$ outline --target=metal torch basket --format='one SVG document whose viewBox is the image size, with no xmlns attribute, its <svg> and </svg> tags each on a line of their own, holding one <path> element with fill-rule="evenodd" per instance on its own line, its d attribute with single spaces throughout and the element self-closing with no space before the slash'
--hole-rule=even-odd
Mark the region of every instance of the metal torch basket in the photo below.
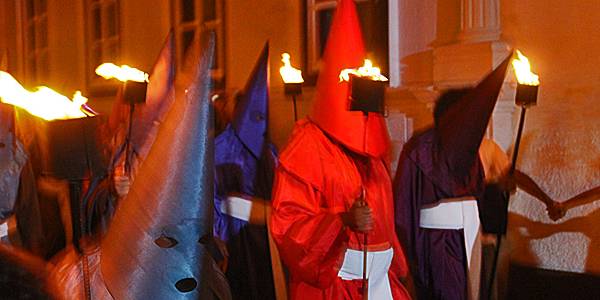
<svg viewBox="0 0 600 300">
<path fill-rule="evenodd" d="M 145 103 L 148 83 L 146 82 L 138 82 L 129 80 L 124 82 L 123 87 L 123 102 L 133 105 L 136 104 Z"/>
<path fill-rule="evenodd" d="M 387 81 L 375 81 L 365 77 L 361 77 L 350 73 L 349 90 L 349 111 L 361 111 L 366 115 L 370 112 L 374 112 L 384 114 L 385 110 L 385 105 L 384 100 Z"/>
<path fill-rule="evenodd" d="M 105 160 L 102 155 L 97 132 L 101 126 L 103 117 L 99 116 L 86 117 L 75 119 L 55 120 L 47 121 L 22 111 L 19 114 L 23 122 L 18 126 L 28 126 L 35 125 L 34 129 L 25 129 L 28 133 L 34 135 L 39 153 L 39 161 L 41 174 L 51 176 L 58 179 L 73 181 L 84 179 L 88 170 L 95 174 L 106 173 Z"/>
<path fill-rule="evenodd" d="M 535 106 L 537 102 L 537 97 L 539 85 L 530 85 L 522 84 L 518 83 L 516 89 L 515 104 L 519 106 L 524 106 L 528 107 L 531 106 Z"/>
<path fill-rule="evenodd" d="M 284 93 L 287 95 L 297 95 L 302 93 L 302 83 L 284 83 Z"/>
</svg>

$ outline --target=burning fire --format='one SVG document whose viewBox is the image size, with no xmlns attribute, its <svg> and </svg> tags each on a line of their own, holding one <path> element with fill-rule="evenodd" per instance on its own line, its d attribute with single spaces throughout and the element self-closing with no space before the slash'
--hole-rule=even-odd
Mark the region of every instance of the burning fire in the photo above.
<svg viewBox="0 0 600 300">
<path fill-rule="evenodd" d="M 123 82 L 127 81 L 127 80 L 139 82 L 149 82 L 149 75 L 137 69 L 130 67 L 126 65 L 119 67 L 111 63 L 104 63 L 96 68 L 95 72 L 100 76 L 106 79 L 115 78 Z"/>
<path fill-rule="evenodd" d="M 283 53 L 282 56 L 282 61 L 284 62 L 284 66 L 280 68 L 280 73 L 284 81 L 284 83 L 300 83 L 304 82 L 303 77 L 302 79 L 301 71 L 292 67 L 290 61 L 290 55 L 287 53 Z"/>
<path fill-rule="evenodd" d="M 0 97 L 2 102 L 20 107 L 26 110 L 33 115 L 40 117 L 46 120 L 63 119 L 69 119 L 80 118 L 88 116 L 84 108 L 87 98 L 83 97 L 79 91 L 76 92 L 72 101 L 65 96 L 59 94 L 47 87 L 37 87 L 38 91 L 30 92 L 26 90 L 8 73 L 0 71 Z"/>
<path fill-rule="evenodd" d="M 529 60 L 517 50 L 518 59 L 513 59 L 512 64 L 515 70 L 518 82 L 521 84 L 535 86 L 539 85 L 538 75 L 533 74 L 530 69 Z"/>
<path fill-rule="evenodd" d="M 340 74 L 340 81 L 349 81 L 349 74 L 353 74 L 360 77 L 368 77 L 374 81 L 387 81 L 388 79 L 384 76 L 380 74 L 380 69 L 372 66 L 372 62 L 365 58 L 365 65 L 357 69 L 347 69 L 343 70 Z"/>
</svg>

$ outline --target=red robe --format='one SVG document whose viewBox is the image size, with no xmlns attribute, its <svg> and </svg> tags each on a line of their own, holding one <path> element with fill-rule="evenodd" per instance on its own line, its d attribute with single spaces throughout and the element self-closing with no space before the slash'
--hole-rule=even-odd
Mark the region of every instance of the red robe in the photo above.
<svg viewBox="0 0 600 300">
<path fill-rule="evenodd" d="M 337 276 L 344 259 L 346 249 L 362 250 L 363 235 L 353 232 L 343 225 L 338 213 L 348 211 L 356 198 L 361 195 L 363 186 L 366 191 L 366 200 L 374 214 L 374 230 L 368 234 L 368 251 L 381 251 L 393 248 L 394 256 L 388 274 L 394 299 L 410 299 L 409 295 L 399 279 L 407 275 L 407 264 L 394 230 L 394 216 L 391 181 L 387 159 L 362 156 L 349 150 L 329 138 L 312 122 L 304 120 L 299 122 L 293 133 L 289 144 L 280 157 L 280 163 L 276 170 L 276 176 L 272 199 L 273 213 L 271 217 L 273 237 L 290 274 L 290 299 L 362 299 L 362 279 L 354 280 L 343 280 Z"/>
</svg>

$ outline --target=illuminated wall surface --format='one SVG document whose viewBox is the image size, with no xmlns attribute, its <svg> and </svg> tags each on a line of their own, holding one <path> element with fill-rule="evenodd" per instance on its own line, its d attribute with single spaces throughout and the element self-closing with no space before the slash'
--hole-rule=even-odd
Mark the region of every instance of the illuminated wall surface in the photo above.
<svg viewBox="0 0 600 300">
<path fill-rule="evenodd" d="M 540 75 L 540 86 L 537 106 L 528 109 L 518 158 L 517 167 L 529 174 L 552 199 L 562 201 L 594 187 L 600 186 L 600 86 L 600 70 L 596 63 L 600 54 L 600 36 L 592 33 L 597 31 L 595 21 L 600 15 L 594 4 L 581 0 L 558 3 L 545 1 L 499 0 L 500 40 L 505 41 L 525 54 L 530 60 L 533 72 Z M 504 239 L 499 274 L 506 277 L 509 261 L 547 269 L 600 274 L 600 200 L 570 210 L 563 219 L 553 223 L 548 217 L 543 204 L 520 190 L 511 197 L 508 237 Z M 460 9 L 460 1 L 424 1 L 419 3 L 402 1 L 398 3 L 399 29 L 399 54 L 402 85 L 415 88 L 420 84 L 435 86 L 436 78 L 435 67 L 440 61 L 434 49 L 441 49 L 435 42 L 454 33 L 435 27 L 445 23 L 454 24 L 452 20 L 442 18 L 440 9 L 450 13 Z M 504 131 L 509 133 L 509 144 L 503 146 L 512 152 L 520 108 L 515 107 L 511 124 L 494 124 L 494 134 Z M 415 93 L 405 97 L 406 90 L 401 86 L 391 94 L 391 107 L 400 107 L 420 96 Z M 396 132 L 405 130 L 405 122 L 397 118 L 387 120 L 396 148 L 401 144 L 402 136 Z M 416 129 L 424 121 L 418 119 L 428 112 L 421 107 L 422 113 L 415 113 L 413 105 L 411 118 Z M 495 1 L 480 0 L 472 3 L 494 3 Z M 462 43 L 458 38 L 445 44 Z M 509 96 L 507 101 L 514 102 L 514 96 Z M 469 72 L 458 68 L 453 72 Z M 427 71 L 432 63 L 434 71 Z M 417 24 L 416 29 L 409 24 Z"/>
<path fill-rule="evenodd" d="M 538 105 L 528 110 L 517 166 L 527 173 L 554 199 L 563 201 L 579 193 L 600 185 L 600 60 L 600 38 L 597 21 L 600 17 L 600 11 L 595 1 L 581 0 L 563 1 L 493 0 L 477 0 L 476 2 L 499 4 L 500 39 L 521 50 L 532 62 L 532 71 L 540 75 Z M 304 49 L 304 31 L 303 1 L 275 0 L 254 1 L 226 0 L 225 67 L 228 90 L 234 91 L 242 88 L 256 58 L 268 38 L 271 46 L 271 94 L 270 134 L 276 145 L 282 150 L 293 128 L 293 104 L 290 97 L 284 96 L 282 82 L 278 72 L 281 52 L 291 53 L 293 65 L 300 66 Z M 600 273 L 600 200 L 571 210 L 558 223 L 548 219 L 543 204 L 522 192 L 511 197 L 508 238 L 503 243 L 502 257 L 505 267 L 508 260 L 549 269 L 594 273 Z M 431 49 L 461 41 L 452 38 L 459 30 L 460 18 L 449 17 L 460 13 L 460 0 L 430 0 L 418 1 L 390 0 L 390 10 L 395 10 L 396 20 L 390 18 L 390 58 L 392 83 L 407 82 L 416 86 L 431 86 L 437 78 L 432 71 L 436 62 Z M 86 86 L 83 5 L 83 1 L 48 0 L 49 24 L 50 77 L 47 85 L 67 94 Z M 150 70 L 171 26 L 170 9 L 173 1 L 153 0 L 143 6 L 133 0 L 121 0 L 122 59 L 145 70 Z M 426 102 L 406 87 L 391 90 L 389 95 L 390 115 L 388 123 L 394 144 L 391 160 L 394 165 L 407 133 L 431 121 Z M 16 76 L 23 76 L 18 39 L 14 1 L 0 0 L 0 58 L 7 52 L 7 65 Z M 303 118 L 311 109 L 312 88 L 307 86 L 298 98 L 298 117 Z M 514 133 L 519 111 L 516 107 L 512 124 L 503 124 Z M 69 21 L 62 17 L 66 14 L 78 16 Z M 97 100 L 91 95 L 91 103 Z"/>
<path fill-rule="evenodd" d="M 600 55 L 600 36 L 591 33 L 597 28 L 594 22 L 600 15 L 597 6 L 587 1 L 570 1 L 561 3 L 542 1 L 501 1 L 503 32 L 515 40 L 515 45 L 528 53 L 531 61 L 535 61 L 535 72 L 541 75 L 543 82 L 540 86 L 538 105 L 528 111 L 518 163 L 518 167 L 531 175 L 554 200 L 563 201 L 577 194 L 600 185 L 600 109 L 598 104 L 600 99 L 600 71 L 595 62 Z M 581 272 L 600 273 L 600 201 L 595 202 L 569 210 L 565 218 L 553 223 L 545 214 L 544 207 L 538 202 L 520 191 L 509 206 L 513 214 L 509 222 L 510 256 L 513 260 L 536 265 L 545 268 Z"/>
</svg>

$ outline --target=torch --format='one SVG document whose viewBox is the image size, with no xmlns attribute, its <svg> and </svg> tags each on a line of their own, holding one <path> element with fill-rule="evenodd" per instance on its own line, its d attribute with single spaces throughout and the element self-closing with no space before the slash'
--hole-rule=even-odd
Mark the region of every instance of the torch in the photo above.
<svg viewBox="0 0 600 300">
<path fill-rule="evenodd" d="M 513 153 L 512 164 L 510 168 L 509 175 L 513 175 L 515 170 L 518 151 L 523 128 L 526 110 L 527 107 L 536 105 L 539 83 L 538 76 L 532 73 L 531 73 L 528 59 L 517 50 L 518 59 L 512 61 L 517 77 L 517 84 L 515 100 L 515 104 L 521 106 L 521 113 L 517 136 L 515 144 L 515 148 Z"/>
<path fill-rule="evenodd" d="M 349 111 L 361 111 L 365 119 L 365 125 L 363 135 L 364 140 L 363 145 L 366 145 L 366 132 L 369 113 L 378 113 L 383 115 L 385 110 L 384 101 L 385 90 L 388 79 L 380 74 L 380 69 L 373 67 L 371 61 L 367 59 L 364 66 L 357 69 L 345 69 L 340 74 L 340 81 L 349 81 L 349 89 L 348 96 L 349 100 L 348 107 Z M 363 250 L 363 299 L 368 299 L 367 259 L 368 255 L 367 247 L 368 241 L 367 232 L 364 233 Z M 364 188 L 361 198 L 354 200 L 361 201 L 361 205 L 368 205 L 366 201 L 366 194 Z M 367 160 L 366 178 L 368 178 L 370 171 L 369 163 Z"/>
<path fill-rule="evenodd" d="M 69 189 L 73 231 L 73 241 L 78 248 L 78 239 L 84 235 L 84 219 L 83 207 L 79 204 L 82 197 L 83 182 L 88 172 L 97 173 L 105 172 L 104 163 L 98 150 L 95 133 L 100 123 L 100 117 L 84 103 L 88 100 L 77 91 L 72 101 L 66 97 L 57 93 L 46 87 L 41 87 L 35 92 L 26 91 L 9 73 L 0 72 L 0 96 L 3 102 L 16 106 L 15 115 L 21 137 L 30 138 L 34 144 L 28 145 L 32 154 L 39 153 L 39 157 L 32 157 L 33 163 L 39 163 L 41 175 L 51 176 L 61 180 L 67 180 L 69 184 Z"/>
<path fill-rule="evenodd" d="M 290 55 L 287 53 L 282 53 L 282 61 L 284 62 L 284 66 L 280 68 L 280 73 L 283 79 L 284 83 L 284 91 L 285 95 L 291 95 L 292 97 L 294 108 L 294 118 L 296 122 L 298 120 L 297 113 L 296 96 L 302 93 L 302 84 L 304 81 L 301 74 L 301 71 L 292 67 L 290 61 Z"/>
<path fill-rule="evenodd" d="M 130 109 L 128 129 L 126 138 L 125 161 L 125 171 L 129 176 L 131 167 L 129 161 L 129 157 L 133 116 L 135 105 L 138 104 L 145 103 L 147 87 L 149 79 L 147 74 L 141 71 L 126 65 L 119 67 L 111 63 L 104 63 L 96 68 L 95 73 L 106 79 L 115 78 L 123 82 L 122 96 L 122 100 L 130 105 Z"/>
<path fill-rule="evenodd" d="M 524 124 L 526 109 L 531 106 L 535 106 L 537 101 L 537 96 L 539 85 L 538 75 L 533 74 L 530 70 L 529 60 L 517 50 L 517 58 L 512 62 L 517 78 L 517 83 L 515 100 L 515 104 L 521 107 L 520 119 L 511 164 L 508 175 L 511 176 L 515 173 L 518 152 Z M 496 270 L 501 241 L 501 234 L 497 234 L 497 246 L 494 257 L 488 288 L 488 298 L 491 298 L 492 289 Z M 507 203 L 510 196 L 510 192 L 507 192 L 505 196 Z"/>
</svg>

